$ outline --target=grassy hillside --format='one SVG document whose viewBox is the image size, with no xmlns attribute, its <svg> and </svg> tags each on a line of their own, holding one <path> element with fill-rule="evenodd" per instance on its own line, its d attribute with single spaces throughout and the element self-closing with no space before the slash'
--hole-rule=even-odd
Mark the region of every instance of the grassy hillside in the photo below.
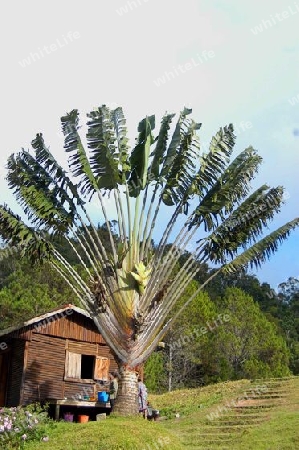
<svg viewBox="0 0 299 450">
<path fill-rule="evenodd" d="M 250 450 L 297 450 L 299 446 L 299 378 L 260 380 L 253 382 L 246 380 L 223 383 L 198 389 L 182 390 L 150 397 L 154 406 L 160 409 L 164 419 L 157 422 L 149 422 L 139 418 L 128 418 L 112 417 L 102 421 L 83 424 L 61 422 L 53 429 L 49 430 L 49 441 L 27 444 L 25 448 L 29 450 L 43 449 L 48 450 L 144 450 L 164 449 L 183 450 L 215 449 Z"/>
<path fill-rule="evenodd" d="M 222 383 L 201 389 L 187 390 L 154 397 L 152 401 L 170 417 L 179 414 L 179 418 L 164 421 L 165 428 L 173 431 L 185 448 L 192 450 L 208 449 L 235 450 L 246 449 L 251 450 L 297 450 L 299 446 L 299 377 L 282 379 L 257 380 L 252 382 L 245 380 L 234 382 Z"/>
</svg>

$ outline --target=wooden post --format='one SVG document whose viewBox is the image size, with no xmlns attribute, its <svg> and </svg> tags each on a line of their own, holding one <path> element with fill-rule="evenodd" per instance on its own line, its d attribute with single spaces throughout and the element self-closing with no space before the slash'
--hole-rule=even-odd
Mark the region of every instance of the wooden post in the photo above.
<svg viewBox="0 0 299 450">
<path fill-rule="evenodd" d="M 19 404 L 22 405 L 24 400 L 24 385 L 27 368 L 28 359 L 28 355 L 29 341 L 27 340 L 25 341 L 24 350 L 23 368 L 21 382 L 20 387 L 20 391 Z"/>
<path fill-rule="evenodd" d="M 55 406 L 55 420 L 57 421 L 59 420 L 60 412 L 60 406 L 61 405 L 57 404 Z"/>
</svg>

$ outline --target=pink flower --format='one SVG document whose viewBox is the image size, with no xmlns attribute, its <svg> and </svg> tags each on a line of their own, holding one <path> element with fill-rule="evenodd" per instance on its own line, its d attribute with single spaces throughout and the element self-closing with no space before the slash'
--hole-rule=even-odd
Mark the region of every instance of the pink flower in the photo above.
<svg viewBox="0 0 299 450">
<path fill-rule="evenodd" d="M 27 436 L 28 435 L 24 434 L 20 437 L 24 440 L 26 440 Z"/>
</svg>

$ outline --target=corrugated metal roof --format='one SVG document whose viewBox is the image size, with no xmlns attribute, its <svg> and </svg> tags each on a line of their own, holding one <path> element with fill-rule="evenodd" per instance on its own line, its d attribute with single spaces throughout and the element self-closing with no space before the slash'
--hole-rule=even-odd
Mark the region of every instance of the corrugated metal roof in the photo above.
<svg viewBox="0 0 299 450">
<path fill-rule="evenodd" d="M 56 309 L 44 314 L 33 318 L 29 320 L 12 327 L 10 327 L 4 330 L 0 331 L 0 336 L 8 335 L 9 334 L 20 329 L 31 325 L 41 321 L 57 314 L 59 314 L 65 311 L 70 309 L 88 318 L 91 318 L 90 314 L 86 311 L 76 306 L 71 304 L 68 304 L 64 306 Z"/>
</svg>

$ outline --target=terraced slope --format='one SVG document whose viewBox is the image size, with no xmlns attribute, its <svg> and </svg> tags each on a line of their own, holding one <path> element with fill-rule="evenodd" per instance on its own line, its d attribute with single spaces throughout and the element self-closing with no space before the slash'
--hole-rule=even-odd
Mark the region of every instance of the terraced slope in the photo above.
<svg viewBox="0 0 299 450">
<path fill-rule="evenodd" d="M 232 396 L 219 404 L 208 407 L 204 407 L 198 412 L 181 418 L 174 422 L 173 430 L 187 449 L 194 450 L 250 450 L 299 450 L 299 377 L 278 379 L 256 380 L 243 385 L 239 392 L 234 392 Z"/>
</svg>

